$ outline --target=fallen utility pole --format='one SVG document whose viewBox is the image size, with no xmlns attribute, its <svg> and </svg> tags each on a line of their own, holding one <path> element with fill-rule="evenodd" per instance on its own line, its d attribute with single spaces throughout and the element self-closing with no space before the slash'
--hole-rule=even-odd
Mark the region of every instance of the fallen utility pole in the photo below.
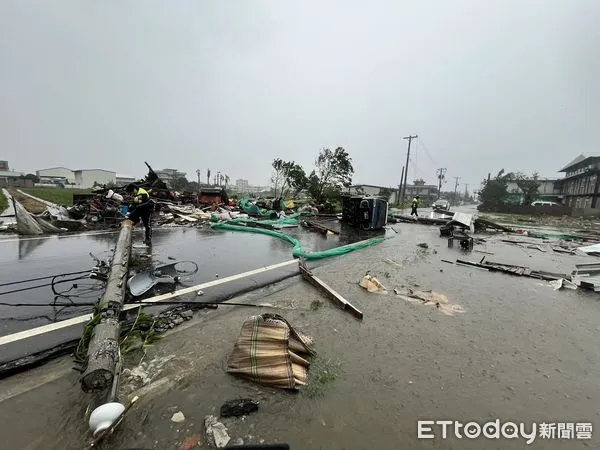
<svg viewBox="0 0 600 450">
<path fill-rule="evenodd" d="M 330 299 L 342 307 L 342 309 L 346 310 L 356 317 L 361 320 L 363 319 L 363 313 L 355 307 L 329 286 L 323 281 L 313 275 L 307 267 L 304 261 L 300 258 L 299 263 L 299 267 L 302 277 L 326 295 Z"/>
<path fill-rule="evenodd" d="M 101 320 L 94 328 L 88 349 L 85 370 L 81 378 L 82 389 L 86 392 L 106 390 L 111 386 L 115 375 L 115 370 L 119 357 L 120 329 L 119 317 L 123 307 L 126 290 L 129 262 L 131 251 L 131 246 L 133 222 L 127 219 L 123 221 L 113 257 L 105 291 L 100 301 L 99 305 Z"/>
</svg>

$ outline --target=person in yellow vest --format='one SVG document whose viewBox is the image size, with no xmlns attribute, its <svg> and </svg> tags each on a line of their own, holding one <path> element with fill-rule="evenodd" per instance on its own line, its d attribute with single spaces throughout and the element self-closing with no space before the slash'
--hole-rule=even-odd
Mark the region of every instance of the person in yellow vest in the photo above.
<svg viewBox="0 0 600 450">
<path fill-rule="evenodd" d="M 131 220 L 136 224 L 141 220 L 145 229 L 145 237 L 144 244 L 151 246 L 151 240 L 152 231 L 151 226 L 151 219 L 153 208 L 153 201 L 150 199 L 149 192 L 133 183 L 127 186 L 126 191 L 133 195 L 133 202 L 126 217 Z"/>
<path fill-rule="evenodd" d="M 411 216 L 415 215 L 415 218 L 418 218 L 418 211 L 417 211 L 419 203 L 419 196 L 417 195 L 412 199 L 411 206 Z"/>
</svg>

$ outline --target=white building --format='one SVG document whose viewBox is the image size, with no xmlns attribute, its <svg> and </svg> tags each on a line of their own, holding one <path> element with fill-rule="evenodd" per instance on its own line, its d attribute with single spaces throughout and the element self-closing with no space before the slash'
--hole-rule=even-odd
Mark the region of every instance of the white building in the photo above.
<svg viewBox="0 0 600 450">
<path fill-rule="evenodd" d="M 36 173 L 37 177 L 41 179 L 55 179 L 53 178 L 62 179 L 66 179 L 68 183 L 75 183 L 75 175 L 73 170 L 63 167 L 56 167 L 52 168 L 37 170 Z"/>
<path fill-rule="evenodd" d="M 93 187 L 96 185 L 107 185 L 109 184 L 116 185 L 116 172 L 100 169 L 87 169 L 85 170 L 74 170 L 75 179 L 75 183 L 78 188 L 83 188 L 85 189 Z"/>
<path fill-rule="evenodd" d="M 121 174 L 116 174 L 116 182 L 117 186 L 123 186 L 127 185 L 136 181 L 136 178 L 132 176 Z"/>
</svg>

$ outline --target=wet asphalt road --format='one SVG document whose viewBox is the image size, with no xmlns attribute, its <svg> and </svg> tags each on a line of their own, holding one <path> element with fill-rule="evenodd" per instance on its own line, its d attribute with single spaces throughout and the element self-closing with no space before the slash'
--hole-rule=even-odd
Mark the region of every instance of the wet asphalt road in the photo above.
<svg viewBox="0 0 600 450">
<path fill-rule="evenodd" d="M 215 413 L 226 399 L 245 397 L 259 399 L 260 411 L 242 420 L 226 420 L 230 436 L 250 442 L 288 442 L 292 449 L 385 449 L 410 448 L 467 449 L 575 449 L 600 447 L 597 369 L 600 359 L 597 341 L 600 330 L 600 305 L 597 294 L 570 290 L 554 291 L 546 282 L 442 263 L 441 259 L 480 259 L 484 254 L 464 254 L 457 249 L 449 249 L 435 227 L 398 223 L 398 235 L 380 245 L 334 259 L 314 272 L 366 314 L 362 323 L 330 304 L 309 284 L 296 279 L 250 293 L 247 301 L 265 301 L 295 310 L 278 310 L 296 327 L 314 337 L 318 354 L 312 369 L 313 377 L 329 360 L 336 365 L 336 378 L 316 397 L 307 396 L 308 390 L 292 395 L 238 380 L 223 370 L 244 319 L 256 310 L 245 308 L 225 308 L 201 314 L 185 328 L 157 343 L 144 360 L 176 354 L 160 376 L 170 382 L 162 394 L 145 395 L 108 448 L 177 448 L 186 436 L 203 432 L 203 416 Z M 0 405 L 0 430 L 10 448 L 79 448 L 86 430 L 82 419 L 87 401 L 76 385 L 76 375 L 72 374 Z M 537 440 L 529 447 L 521 439 L 488 441 L 451 439 L 417 440 L 416 423 L 418 419 L 533 422 L 593 422 L 593 440 Z M 486 237 L 488 242 L 475 248 L 494 253 L 487 258 L 555 272 L 569 272 L 577 262 L 592 262 L 598 259 L 524 249 Z M 444 293 L 452 303 L 461 305 L 466 312 L 449 317 L 434 308 L 408 302 L 391 294 L 393 287 L 402 290 L 408 287 Z M 388 288 L 389 295 L 368 294 L 356 284 L 368 270 Z M 4 392 L 37 376 L 33 372 L 2 384 Z M 183 411 L 187 420 L 178 425 L 169 420 L 174 411 Z M 324 305 L 313 312 L 309 304 L 320 299 Z M 419 249 L 418 243 L 428 243 L 429 249 Z M 140 361 L 131 359 L 128 367 Z M 30 420 L 20 420 L 27 413 Z"/>
<path fill-rule="evenodd" d="M 151 253 L 139 241 L 144 237 L 139 229 L 134 232 L 133 256 L 142 266 L 168 264 L 176 261 L 192 261 L 198 264 L 198 273 L 184 278 L 182 287 L 194 285 L 292 259 L 292 248 L 289 243 L 269 236 L 247 233 L 214 231 L 206 228 L 166 228 L 154 230 Z M 50 275 L 88 270 L 95 264 L 89 253 L 101 259 L 110 258 L 118 235 L 115 231 L 80 235 L 54 236 L 39 238 L 0 238 L 0 284 Z M 39 303 L 39 307 L 15 307 L 0 305 L 0 336 L 63 320 L 90 312 L 90 306 L 64 308 L 51 306 L 53 299 L 60 303 L 93 303 L 102 295 L 102 285 L 88 278 L 57 285 L 56 290 L 73 296 L 68 298 L 56 297 L 49 286 L 3 295 L 6 291 L 48 284 L 50 280 L 0 287 L 0 303 Z M 189 301 L 217 301 L 235 294 L 285 278 L 296 272 L 295 265 L 252 277 L 210 288 L 202 298 L 191 294 L 180 298 Z M 80 335 L 82 326 L 78 325 L 58 331 L 3 346 L 0 356 L 1 363 L 75 339 Z M 314 251 L 328 249 L 373 236 L 372 233 L 349 233 L 342 236 L 326 237 L 297 228 L 284 231 L 299 238 L 306 250 Z"/>
</svg>

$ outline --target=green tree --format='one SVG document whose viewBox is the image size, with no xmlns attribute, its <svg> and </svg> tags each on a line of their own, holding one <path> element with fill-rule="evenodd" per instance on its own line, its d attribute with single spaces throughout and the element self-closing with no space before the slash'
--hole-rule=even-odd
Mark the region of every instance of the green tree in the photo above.
<svg viewBox="0 0 600 450">
<path fill-rule="evenodd" d="M 517 173 L 515 176 L 515 181 L 518 187 L 523 193 L 523 205 L 529 205 L 539 197 L 539 193 L 538 190 L 541 184 L 537 181 L 539 177 L 538 173 L 533 173 L 531 177 L 529 177 L 521 173 Z"/>
<path fill-rule="evenodd" d="M 292 196 L 296 196 L 300 191 L 306 187 L 307 183 L 307 178 L 304 169 L 298 164 L 293 161 L 284 161 L 278 158 L 272 162 L 273 172 L 271 180 L 273 185 L 274 195 L 276 197 L 286 198 L 291 193 Z"/>
<path fill-rule="evenodd" d="M 310 195 L 318 204 L 322 204 L 326 202 L 328 198 L 340 196 L 343 187 L 349 187 L 352 181 L 352 176 L 354 172 L 352 164 L 352 160 L 344 148 L 338 147 L 333 151 L 327 148 L 321 150 L 315 162 L 315 168 L 308 178 L 308 187 Z"/>
<path fill-rule="evenodd" d="M 479 199 L 483 205 L 483 206 L 491 208 L 497 207 L 503 205 L 509 194 L 507 189 L 508 185 L 508 181 L 515 176 L 511 173 L 505 173 L 505 169 L 501 169 L 493 179 L 485 180 L 482 183 L 482 188 L 479 193 Z"/>
</svg>

